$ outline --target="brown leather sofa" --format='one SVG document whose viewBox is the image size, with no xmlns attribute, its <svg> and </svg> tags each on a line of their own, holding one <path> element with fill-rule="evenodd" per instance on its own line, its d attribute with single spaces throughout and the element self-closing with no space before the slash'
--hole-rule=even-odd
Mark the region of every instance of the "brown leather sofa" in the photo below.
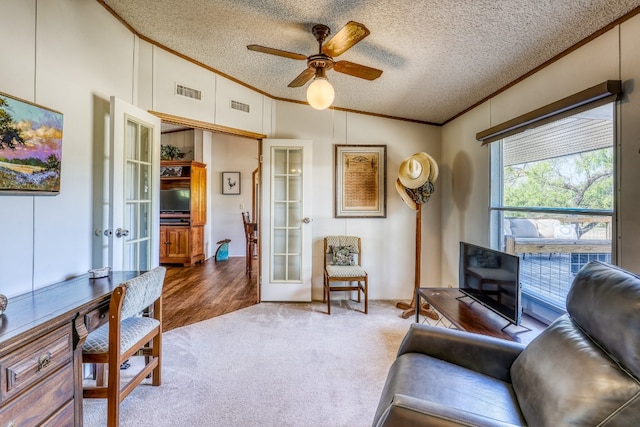
<svg viewBox="0 0 640 427">
<path fill-rule="evenodd" d="M 396 361 L 391 366 L 373 422 L 373 426 L 550 426 L 640 426 L 640 276 L 594 260 L 579 271 L 567 297 L 567 314 L 560 317 L 527 346 L 490 337 L 414 323 L 400 346 Z"/>
</svg>

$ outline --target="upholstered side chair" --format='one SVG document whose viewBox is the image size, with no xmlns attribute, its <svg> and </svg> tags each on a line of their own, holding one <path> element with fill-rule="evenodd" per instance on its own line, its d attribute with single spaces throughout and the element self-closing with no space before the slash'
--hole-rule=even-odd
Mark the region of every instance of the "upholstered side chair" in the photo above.
<svg viewBox="0 0 640 427">
<path fill-rule="evenodd" d="M 107 398 L 107 427 L 117 427 L 119 423 L 119 405 L 141 381 L 151 375 L 151 384 L 158 387 L 161 383 L 162 292 L 166 268 L 157 267 L 152 270 L 127 281 L 116 287 L 112 294 L 109 307 L 109 321 L 89 334 L 82 348 L 82 362 L 99 366 L 96 370 L 96 385 L 83 387 L 83 398 Z M 133 377 L 122 384 L 120 373 L 120 365 L 134 356 L 144 356 L 144 366 Z M 106 367 L 106 385 L 104 376 Z"/>
<path fill-rule="evenodd" d="M 368 275 L 366 271 L 362 266 L 362 256 L 361 239 L 356 236 L 326 236 L 324 240 L 324 273 L 323 302 L 327 302 L 327 313 L 331 315 L 331 300 L 330 296 L 332 291 L 357 291 L 357 301 L 361 304 L 361 291 L 364 298 L 364 304 L 363 313 L 368 314 Z"/>
</svg>

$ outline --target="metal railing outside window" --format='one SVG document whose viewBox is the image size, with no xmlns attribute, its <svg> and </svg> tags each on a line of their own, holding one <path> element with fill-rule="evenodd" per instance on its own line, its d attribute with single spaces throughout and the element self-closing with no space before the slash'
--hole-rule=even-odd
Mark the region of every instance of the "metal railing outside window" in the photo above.
<svg viewBox="0 0 640 427">
<path fill-rule="evenodd" d="M 612 263 L 612 220 L 614 212 L 614 178 L 615 160 L 614 103 L 609 103 L 505 138 L 491 145 L 491 246 L 518 255 L 521 260 L 521 281 L 523 296 L 564 311 L 566 295 L 576 273 L 585 264 L 593 258 Z"/>
</svg>

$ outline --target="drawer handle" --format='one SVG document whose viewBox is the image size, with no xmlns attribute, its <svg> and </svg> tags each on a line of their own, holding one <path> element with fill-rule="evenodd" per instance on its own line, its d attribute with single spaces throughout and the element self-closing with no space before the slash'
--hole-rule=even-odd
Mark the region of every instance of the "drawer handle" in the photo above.
<svg viewBox="0 0 640 427">
<path fill-rule="evenodd" d="M 37 371 L 39 372 L 43 369 L 47 367 L 51 362 L 51 354 L 50 352 L 46 352 L 46 353 L 41 355 L 38 360 L 38 367 Z"/>
</svg>

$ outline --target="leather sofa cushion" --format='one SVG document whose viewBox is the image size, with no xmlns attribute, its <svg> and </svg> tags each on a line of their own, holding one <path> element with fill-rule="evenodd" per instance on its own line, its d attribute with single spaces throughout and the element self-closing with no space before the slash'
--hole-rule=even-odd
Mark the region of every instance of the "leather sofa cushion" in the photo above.
<svg viewBox="0 0 640 427">
<path fill-rule="evenodd" d="M 418 353 L 405 353 L 398 357 L 390 369 L 375 419 L 380 420 L 385 410 L 388 410 L 394 399 L 402 399 L 407 396 L 427 402 L 422 408 L 426 411 L 431 407 L 447 407 L 462 420 L 466 418 L 468 422 L 479 417 L 486 418 L 487 425 L 499 425 L 503 423 L 515 425 L 525 425 L 511 384 L 433 357 Z M 434 421 L 427 425 L 449 425 L 442 422 L 447 419 L 441 411 L 410 415 L 405 408 L 403 419 L 415 419 L 424 421 L 432 416 Z"/>
<path fill-rule="evenodd" d="M 611 355 L 634 374 L 636 378 L 640 378 L 640 309 L 640 277 L 617 267 L 596 261 L 592 261 L 579 271 L 575 278 L 567 297 L 567 310 L 573 320 Z"/>
<path fill-rule="evenodd" d="M 603 350 L 578 328 L 568 315 L 562 315 L 526 347 L 511 367 L 512 381 L 522 412 L 530 426 L 560 426 L 564 425 L 589 426 L 599 425 L 610 416 L 616 415 L 616 423 L 610 425 L 640 425 L 638 406 L 640 402 L 640 386 L 637 380 L 630 376 L 605 354 Z M 612 329 L 611 334 L 616 335 L 619 329 Z"/>
</svg>

